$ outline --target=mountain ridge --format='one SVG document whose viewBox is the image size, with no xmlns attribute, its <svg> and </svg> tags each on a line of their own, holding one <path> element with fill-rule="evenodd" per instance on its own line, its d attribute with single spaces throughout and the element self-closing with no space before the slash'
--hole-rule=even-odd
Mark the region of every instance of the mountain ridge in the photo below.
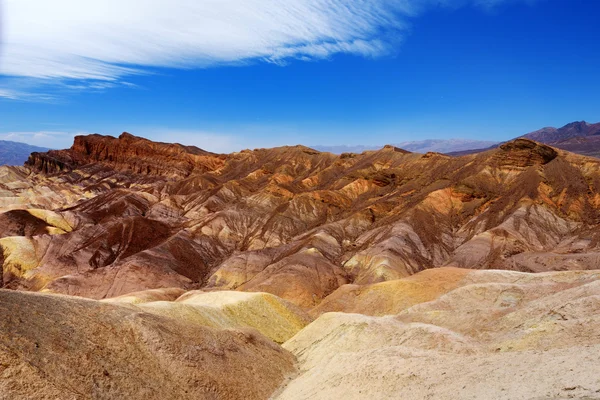
<svg viewBox="0 0 600 400">
<path fill-rule="evenodd" d="M 553 146 L 578 154 L 594 157 L 600 157 L 600 123 L 588 123 L 584 121 L 574 121 L 560 128 L 547 127 L 516 137 L 529 139 Z M 481 141 L 477 140 L 454 139 L 440 140 L 428 139 L 426 140 L 397 143 L 393 145 L 409 151 L 421 153 L 436 152 L 453 156 L 460 156 L 489 150 L 497 147 L 506 142 Z M 380 147 L 365 145 L 343 145 L 339 146 L 312 146 L 321 151 L 327 151 L 337 154 L 348 152 L 358 153 L 375 150 Z"/>
<path fill-rule="evenodd" d="M 568 151 L 586 156 L 600 158 L 600 127 L 600 123 L 591 124 L 584 121 L 578 121 L 567 124 L 561 128 L 547 127 L 518 137 L 537 141 Z M 500 145 L 494 145 L 485 149 L 471 149 L 453 152 L 447 153 L 452 156 L 460 156 L 484 151 L 495 148 Z"/>
<path fill-rule="evenodd" d="M 31 153 L 36 152 L 45 152 L 50 149 L 47 148 L 35 146 L 24 143 L 4 140 L 0 140 L 0 165 L 7 165 L 16 166 L 23 165 L 26 161 Z"/>
<path fill-rule="evenodd" d="M 584 121 L 574 121 L 560 128 L 548 127 L 526 134 L 521 137 L 549 144 L 558 144 L 573 138 L 600 135 L 600 123 L 591 124 Z"/>
<path fill-rule="evenodd" d="M 600 391 L 596 371 L 599 347 L 600 239 L 600 161 L 523 138 L 477 154 L 455 157 L 433 152 L 419 155 L 388 144 L 379 150 L 335 155 L 299 145 L 216 154 L 177 145 L 156 143 L 126 134 L 118 138 L 97 135 L 78 138 L 70 149 L 33 154 L 25 167 L 0 167 L 0 373 L 0 392 L 13 399 L 56 398 L 134 397 L 141 393 L 148 399 L 215 397 L 232 399 L 391 398 L 404 390 L 410 398 L 455 399 L 458 392 L 482 398 L 527 399 L 536 395 L 589 397 Z"/>
<path fill-rule="evenodd" d="M 4 250 L 3 284 L 7 288 L 48 291 L 97 298 L 116 296 L 135 291 L 164 287 L 197 288 L 269 292 L 308 309 L 346 283 L 371 283 L 404 277 L 425 269 L 446 266 L 473 268 L 488 267 L 526 271 L 554 269 L 579 246 L 576 238 L 590 233 L 599 220 L 599 162 L 526 139 L 519 139 L 483 153 L 455 158 L 436 153 L 411 153 L 391 145 L 361 154 L 335 155 L 300 146 L 249 150 L 228 154 L 214 154 L 195 148 L 153 142 L 124 133 L 118 138 L 96 135 L 76 138 L 71 149 L 32 154 L 25 169 L 10 169 L 5 172 L 15 188 L 3 201 L 4 218 L 10 222 L 0 234 L 0 245 Z M 583 258 L 579 265 L 584 269 L 590 268 L 593 258 Z M 590 254 L 596 251 L 592 241 L 584 246 Z M 555 251 L 561 242 L 564 247 L 562 256 Z M 556 227 L 549 227 L 552 220 L 561 221 Z"/>
</svg>

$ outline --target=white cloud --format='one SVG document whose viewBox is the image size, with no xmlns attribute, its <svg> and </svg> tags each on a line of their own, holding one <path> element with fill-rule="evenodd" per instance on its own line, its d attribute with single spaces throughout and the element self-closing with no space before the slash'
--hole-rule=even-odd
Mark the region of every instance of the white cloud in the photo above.
<svg viewBox="0 0 600 400">
<path fill-rule="evenodd" d="M 406 28 L 405 21 L 429 6 L 460 6 L 468 3 L 486 7 L 502 2 L 533 0 L 84 0 L 4 0 L 2 14 L 3 46 L 0 59 L 0 75 L 38 79 L 81 80 L 104 81 L 81 86 L 104 90 L 127 75 L 147 73 L 150 67 L 194 68 L 256 60 L 262 60 L 284 64 L 288 58 L 306 59 L 325 58 L 336 53 L 350 53 L 368 57 L 373 57 L 388 53 Z M 0 97 L 15 98 L 20 96 L 5 89 L 0 89 Z"/>
<path fill-rule="evenodd" d="M 413 12 L 412 1 L 406 0 L 176 0 L 100 0 L 91 1 L 70 0 L 4 0 L 4 47 L 0 65 L 0 72 L 5 75 L 33 77 L 114 80 L 124 75 L 143 72 L 143 67 L 199 67 L 261 58 L 270 59 L 303 55 L 322 58 L 336 52 L 376 55 L 382 51 L 382 43 L 376 40 L 382 29 L 400 29 L 404 26 L 399 18 Z"/>
<path fill-rule="evenodd" d="M 0 98 L 14 99 L 18 99 L 20 96 L 19 92 L 13 90 L 7 89 L 1 89 L 0 87 Z"/>
</svg>

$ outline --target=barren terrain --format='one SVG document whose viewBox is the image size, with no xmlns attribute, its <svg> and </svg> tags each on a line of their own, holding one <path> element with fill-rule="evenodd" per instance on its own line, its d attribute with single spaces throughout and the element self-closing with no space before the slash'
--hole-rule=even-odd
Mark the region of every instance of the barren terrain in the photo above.
<svg viewBox="0 0 600 400">
<path fill-rule="evenodd" d="M 281 399 L 348 398 L 517 399 L 600 398 L 600 281 L 600 160 L 577 155 L 523 138 L 482 153 L 453 158 L 438 153 L 416 154 L 389 145 L 377 151 L 336 155 L 298 146 L 215 154 L 193 147 L 152 142 L 125 133 L 118 138 L 95 135 L 77 137 L 71 149 L 32 154 L 24 167 L 0 167 L 0 399 L 58 398 L 89 399 L 106 398 L 274 398 Z"/>
</svg>

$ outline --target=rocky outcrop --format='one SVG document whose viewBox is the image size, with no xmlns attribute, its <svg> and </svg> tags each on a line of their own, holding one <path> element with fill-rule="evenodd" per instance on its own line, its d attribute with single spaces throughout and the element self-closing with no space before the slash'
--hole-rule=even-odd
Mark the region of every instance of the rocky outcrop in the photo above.
<svg viewBox="0 0 600 400">
<path fill-rule="evenodd" d="M 544 165 L 556 158 L 558 155 L 557 151 L 548 146 L 540 144 L 528 139 L 517 139 L 515 140 L 501 145 L 500 148 L 501 152 L 498 152 L 495 156 L 499 164 L 503 166 L 527 167 L 535 165 Z"/>
<path fill-rule="evenodd" d="M 156 143 L 124 132 L 118 138 L 98 135 L 76 136 L 73 145 L 70 149 L 45 153 L 33 153 L 26 164 L 38 171 L 46 173 L 55 173 L 72 170 L 79 167 L 94 163 L 99 163 L 120 171 L 130 171 L 136 174 L 145 175 L 160 175 L 179 178 L 188 176 L 193 172 L 203 172 L 215 170 L 222 166 L 224 157 L 190 146 L 184 146 L 177 144 Z"/>
<path fill-rule="evenodd" d="M 427 269 L 445 266 L 463 268 L 535 271 L 596 268 L 600 255 L 600 161 L 561 151 L 523 138 L 484 153 L 461 157 L 409 153 L 390 146 L 375 151 L 337 156 L 301 146 L 248 150 L 226 155 L 214 155 L 195 148 L 157 143 L 125 134 L 118 138 L 100 136 L 78 137 L 71 149 L 58 152 L 69 166 L 68 171 L 49 174 L 23 168 L 0 169 L 1 198 L 5 235 L 23 235 L 1 239 L 4 267 L 3 285 L 8 288 L 61 293 L 100 299 L 148 289 L 174 287 L 186 290 L 201 289 L 270 292 L 310 311 L 344 284 L 368 285 L 405 278 Z M 151 162 L 156 169 L 143 167 Z"/>
<path fill-rule="evenodd" d="M 32 152 L 25 164 L 35 170 L 47 174 L 52 174 L 72 171 L 77 165 L 66 152 L 51 150 L 45 153 Z"/>
</svg>

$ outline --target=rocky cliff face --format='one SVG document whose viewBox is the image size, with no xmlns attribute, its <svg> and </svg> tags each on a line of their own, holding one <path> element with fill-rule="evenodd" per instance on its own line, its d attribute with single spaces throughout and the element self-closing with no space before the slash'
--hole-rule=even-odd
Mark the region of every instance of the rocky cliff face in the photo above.
<svg viewBox="0 0 600 400">
<path fill-rule="evenodd" d="M 45 153 L 33 153 L 27 162 L 30 167 L 45 173 L 58 173 L 75 169 L 90 164 L 102 164 L 119 171 L 130 171 L 136 174 L 145 175 L 159 175 L 173 177 L 186 177 L 194 172 L 200 173 L 216 169 L 223 165 L 224 156 L 220 156 L 197 148 L 173 144 L 157 143 L 125 133 L 116 138 L 98 135 L 80 136 L 75 137 L 74 144 L 70 149 Z"/>
<path fill-rule="evenodd" d="M 211 154 L 196 148 L 157 143 L 125 134 L 117 138 L 95 135 L 77 138 L 71 149 L 33 154 L 27 168 L 1 170 L 3 218 L 10 222 L 0 234 L 3 262 L 3 284 L 7 288 L 55 292 L 98 298 L 112 297 L 139 290 L 166 287 L 219 289 L 270 292 L 309 310 L 345 283 L 368 284 L 406 277 L 423 270 L 442 266 L 537 271 L 597 268 L 599 260 L 600 184 L 600 162 L 521 138 L 484 153 L 455 158 L 435 153 L 415 154 L 388 145 L 377 151 L 336 155 L 300 146 L 250 150 L 224 155 Z"/>
</svg>

